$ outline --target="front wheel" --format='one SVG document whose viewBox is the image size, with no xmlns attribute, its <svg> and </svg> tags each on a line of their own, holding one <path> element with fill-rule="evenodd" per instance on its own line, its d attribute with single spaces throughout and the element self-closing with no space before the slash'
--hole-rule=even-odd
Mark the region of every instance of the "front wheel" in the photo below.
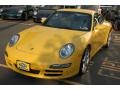
<svg viewBox="0 0 120 90">
<path fill-rule="evenodd" d="M 79 74 L 81 75 L 85 73 L 86 73 L 87 70 L 89 65 L 90 59 L 90 51 L 88 47 L 87 50 L 86 48 L 81 61 Z"/>
</svg>

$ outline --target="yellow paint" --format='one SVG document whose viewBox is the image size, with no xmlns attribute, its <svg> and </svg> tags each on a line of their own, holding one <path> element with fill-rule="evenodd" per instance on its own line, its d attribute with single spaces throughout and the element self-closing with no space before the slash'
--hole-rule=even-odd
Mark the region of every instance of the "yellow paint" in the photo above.
<svg viewBox="0 0 120 90">
<path fill-rule="evenodd" d="M 108 35 L 111 30 L 111 26 L 112 27 L 110 23 L 105 21 L 104 24 L 97 24 L 95 28 L 97 27 L 97 29 L 93 30 L 93 25 L 94 15 L 95 11 L 90 10 L 72 9 L 65 9 L 61 11 L 81 12 L 86 13 L 87 13 L 92 15 L 92 25 L 91 30 L 87 32 L 85 31 L 81 31 L 71 30 L 56 28 L 51 27 L 41 26 L 38 25 L 25 30 L 24 31 L 19 33 L 20 37 L 19 41 L 12 47 L 10 47 L 7 44 L 6 51 L 8 54 L 8 58 L 6 55 L 5 57 L 7 65 L 13 70 L 17 72 L 25 75 L 39 78 L 54 79 L 61 79 L 70 77 L 76 75 L 79 71 L 81 60 L 83 53 L 85 49 L 88 45 L 91 45 L 91 51 L 90 53 L 91 57 L 94 56 L 97 51 L 102 48 L 102 46 L 106 44 L 107 42 Z M 44 70 L 51 70 L 50 65 L 55 64 L 65 64 L 67 63 L 72 63 L 70 67 L 69 68 L 59 69 L 53 69 L 55 70 L 59 70 L 63 71 L 61 76 L 47 76 L 43 75 L 47 72 Z M 74 44 L 75 48 L 75 50 L 73 54 L 68 58 L 64 59 L 60 58 L 59 53 L 60 49 L 67 43 L 71 43 Z M 34 74 L 29 72 L 25 72 L 18 69 L 17 69 L 15 65 L 17 60 L 23 61 L 29 63 L 30 63 L 30 68 L 36 70 L 40 70 L 40 73 L 38 74 Z M 54 73 L 56 72 L 52 72 L 50 73 Z"/>
</svg>

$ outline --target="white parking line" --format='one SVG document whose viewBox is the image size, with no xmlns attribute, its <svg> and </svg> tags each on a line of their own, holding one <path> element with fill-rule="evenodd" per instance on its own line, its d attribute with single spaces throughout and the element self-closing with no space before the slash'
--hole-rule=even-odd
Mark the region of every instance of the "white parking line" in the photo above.
<svg viewBox="0 0 120 90">
<path fill-rule="evenodd" d="M 13 22 L 15 21 L 6 21 L 0 20 L 0 22 L 12 23 L 16 23 L 24 25 L 28 26 L 35 25 L 35 23 L 26 23 L 22 22 L 20 23 L 20 21 L 16 22 L 18 21 Z"/>
<path fill-rule="evenodd" d="M 4 64 L 0 64 L 0 67 L 9 68 L 8 66 Z"/>
<path fill-rule="evenodd" d="M 19 23 L 21 24 L 30 26 L 36 24 L 34 23 L 27 23 L 29 24 L 25 23 Z"/>
</svg>

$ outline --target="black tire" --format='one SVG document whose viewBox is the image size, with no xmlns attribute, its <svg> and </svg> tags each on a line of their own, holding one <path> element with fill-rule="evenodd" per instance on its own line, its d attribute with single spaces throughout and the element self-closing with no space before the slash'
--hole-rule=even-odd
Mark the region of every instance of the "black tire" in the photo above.
<svg viewBox="0 0 120 90">
<path fill-rule="evenodd" d="M 88 48 L 85 49 L 83 56 L 82 56 L 81 63 L 80 63 L 80 69 L 79 69 L 79 73 L 81 76 L 82 74 L 86 73 L 87 70 L 88 70 L 89 62 L 90 62 L 90 49 Z M 86 53 L 88 56 L 86 57 Z M 87 60 L 88 59 L 88 60 Z M 85 64 L 86 64 L 86 65 Z M 85 65 L 85 66 L 84 65 Z"/>
<path fill-rule="evenodd" d="M 26 12 L 24 15 L 24 19 L 25 21 L 28 20 L 28 16 Z"/>
<path fill-rule="evenodd" d="M 41 19 L 35 18 L 32 20 L 36 23 L 41 23 Z"/>
<path fill-rule="evenodd" d="M 3 20 L 5 20 L 7 19 L 3 16 L 1 16 L 2 21 Z"/>
<path fill-rule="evenodd" d="M 36 18 L 33 18 L 33 20 L 36 24 L 37 23 Z"/>
<path fill-rule="evenodd" d="M 112 36 L 111 38 L 111 32 L 110 32 L 107 38 L 107 41 L 105 45 L 104 44 L 104 48 L 109 48 Z"/>
</svg>

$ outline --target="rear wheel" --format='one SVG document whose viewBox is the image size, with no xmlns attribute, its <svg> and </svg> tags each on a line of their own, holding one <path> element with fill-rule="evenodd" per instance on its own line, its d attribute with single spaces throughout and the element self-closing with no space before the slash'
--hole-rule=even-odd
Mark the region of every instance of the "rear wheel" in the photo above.
<svg viewBox="0 0 120 90">
<path fill-rule="evenodd" d="M 81 75 L 85 73 L 86 73 L 87 70 L 89 65 L 90 59 L 90 52 L 89 48 L 86 48 L 83 55 L 80 66 L 79 73 Z"/>
<path fill-rule="evenodd" d="M 103 46 L 106 48 L 108 48 L 110 46 L 111 40 L 112 39 L 111 32 L 110 32 L 108 36 L 107 42 L 106 45 Z"/>
</svg>

